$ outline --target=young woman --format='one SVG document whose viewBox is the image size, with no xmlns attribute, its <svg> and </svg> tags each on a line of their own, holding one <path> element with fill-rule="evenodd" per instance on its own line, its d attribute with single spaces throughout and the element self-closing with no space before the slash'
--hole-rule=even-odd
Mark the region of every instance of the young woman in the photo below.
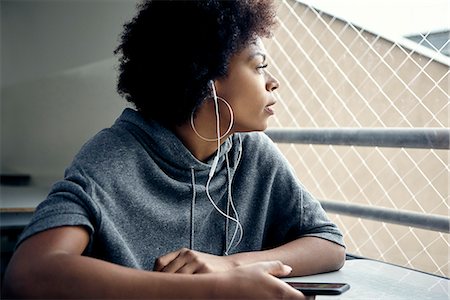
<svg viewBox="0 0 450 300">
<path fill-rule="evenodd" d="M 265 0 L 209 1 L 147 1 L 141 5 L 138 15 L 125 26 L 121 44 L 115 52 L 121 56 L 118 90 L 137 110 L 126 109 L 113 126 L 100 132 L 84 146 L 66 171 L 64 180 L 56 183 L 24 232 L 6 273 L 5 292 L 14 297 L 76 298 L 303 298 L 302 294 L 275 277 L 294 276 L 337 270 L 343 265 L 345 257 L 341 232 L 328 218 L 318 202 L 301 186 L 288 163 L 269 139 L 261 131 L 266 129 L 268 119 L 274 112 L 275 99 L 273 93 L 280 84 L 267 70 L 267 54 L 260 39 L 270 35 L 275 20 L 273 2 Z"/>
</svg>

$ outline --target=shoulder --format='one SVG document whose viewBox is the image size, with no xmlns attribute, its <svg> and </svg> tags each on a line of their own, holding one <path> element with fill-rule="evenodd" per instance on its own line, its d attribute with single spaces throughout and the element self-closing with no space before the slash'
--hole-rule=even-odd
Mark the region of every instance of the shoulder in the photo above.
<svg viewBox="0 0 450 300">
<path fill-rule="evenodd" d="M 103 129 L 85 143 L 81 148 L 79 152 L 75 158 L 83 160 L 88 160 L 92 159 L 97 160 L 110 159 L 117 155 L 121 156 L 120 154 L 130 147 L 130 138 L 133 138 L 126 130 L 119 128 L 112 127 L 112 128 Z"/>
<path fill-rule="evenodd" d="M 124 128 L 116 126 L 109 128 L 103 129 L 87 141 L 81 148 L 74 158 L 69 169 L 73 168 L 85 170 L 90 175 L 101 174 L 105 175 L 105 173 L 122 171 L 122 169 L 128 165 L 131 165 L 128 163 L 135 160 L 141 155 L 140 153 L 145 151 L 142 147 L 136 140 L 131 133 Z"/>
<path fill-rule="evenodd" d="M 290 164 L 278 147 L 264 132 L 253 132 L 251 133 L 239 133 L 242 143 L 242 154 L 240 164 L 247 172 L 256 172 L 260 174 L 264 173 L 268 176 L 276 176 L 273 174 L 278 174 L 280 179 L 282 176 L 283 178 L 292 177 L 294 173 Z"/>
<path fill-rule="evenodd" d="M 285 163 L 287 162 L 275 143 L 263 132 L 253 132 L 249 133 L 239 133 L 242 143 L 243 154 L 245 154 L 259 160 L 263 160 L 267 163 L 272 161 L 278 163 Z"/>
</svg>

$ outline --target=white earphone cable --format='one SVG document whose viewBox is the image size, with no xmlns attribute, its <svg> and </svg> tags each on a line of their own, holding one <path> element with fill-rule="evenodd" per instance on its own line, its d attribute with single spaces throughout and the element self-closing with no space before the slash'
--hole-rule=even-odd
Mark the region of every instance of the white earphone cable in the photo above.
<svg viewBox="0 0 450 300">
<path fill-rule="evenodd" d="M 209 190 L 209 186 L 212 179 L 216 170 L 220 155 L 220 149 L 221 145 L 220 140 L 220 122 L 219 109 L 217 95 L 213 81 L 210 81 L 213 93 L 214 99 L 216 122 L 217 146 L 217 152 L 213 162 L 209 173 L 209 177 L 206 184 L 206 193 L 208 198 L 210 202 L 216 210 L 226 218 L 236 223 L 236 228 L 231 240 L 230 244 L 225 251 L 225 255 L 227 255 L 233 245 L 234 240 L 236 236 L 238 229 L 240 232 L 240 236 L 236 246 L 240 243 L 243 235 L 243 229 L 238 216 L 237 211 L 231 197 L 230 203 L 236 218 L 231 217 L 230 215 L 222 211 L 214 202 L 210 194 Z M 229 188 L 228 186 L 229 194 L 229 199 L 231 196 L 231 180 L 229 176 Z M 229 169 L 228 157 L 226 156 L 227 162 L 227 166 Z M 239 154 L 238 160 L 240 160 L 240 152 Z M 240 142 L 240 150 L 242 144 Z"/>
</svg>

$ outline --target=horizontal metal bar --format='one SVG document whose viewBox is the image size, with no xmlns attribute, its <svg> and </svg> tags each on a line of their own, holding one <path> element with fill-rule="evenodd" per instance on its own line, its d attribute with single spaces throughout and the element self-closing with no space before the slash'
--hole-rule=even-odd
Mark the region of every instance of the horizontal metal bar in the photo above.
<svg viewBox="0 0 450 300">
<path fill-rule="evenodd" d="M 375 207 L 343 202 L 324 200 L 320 200 L 323 207 L 327 212 L 339 214 L 389 223 L 396 224 L 440 232 L 450 233 L 450 218 L 445 216 L 413 212 L 409 211 L 389 209 L 387 208 Z"/>
<path fill-rule="evenodd" d="M 272 128 L 265 131 L 268 136 L 275 142 L 280 143 L 287 143 L 310 144 L 362 146 L 379 147 L 412 148 L 439 149 L 450 149 L 450 128 L 304 128 L 300 129 L 296 128 L 286 128 L 280 129 L 276 128 Z"/>
</svg>

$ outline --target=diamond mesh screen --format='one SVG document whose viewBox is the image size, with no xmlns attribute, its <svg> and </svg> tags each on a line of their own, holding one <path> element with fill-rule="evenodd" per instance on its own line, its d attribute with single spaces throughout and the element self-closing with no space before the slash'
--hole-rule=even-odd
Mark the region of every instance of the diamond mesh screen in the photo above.
<svg viewBox="0 0 450 300">
<path fill-rule="evenodd" d="M 405 40 L 393 41 L 317 10 L 310 6 L 291 0 L 279 1 L 279 26 L 273 38 L 265 43 L 270 56 L 270 71 L 279 79 L 281 87 L 277 93 L 276 117 L 271 120 L 270 127 L 354 127 L 358 128 L 375 127 L 398 127 L 417 128 L 428 127 L 449 128 L 449 60 L 439 51 L 449 45 L 448 41 L 436 51 L 420 51 Z M 301 181 L 317 198 L 449 216 L 449 151 L 441 150 L 365 147 L 298 145 L 278 145 L 292 163 Z M 331 218 L 338 224 L 344 233 L 348 252 L 450 277 L 449 254 L 450 242 L 448 234 L 366 220 L 352 217 L 330 214 Z"/>
</svg>

